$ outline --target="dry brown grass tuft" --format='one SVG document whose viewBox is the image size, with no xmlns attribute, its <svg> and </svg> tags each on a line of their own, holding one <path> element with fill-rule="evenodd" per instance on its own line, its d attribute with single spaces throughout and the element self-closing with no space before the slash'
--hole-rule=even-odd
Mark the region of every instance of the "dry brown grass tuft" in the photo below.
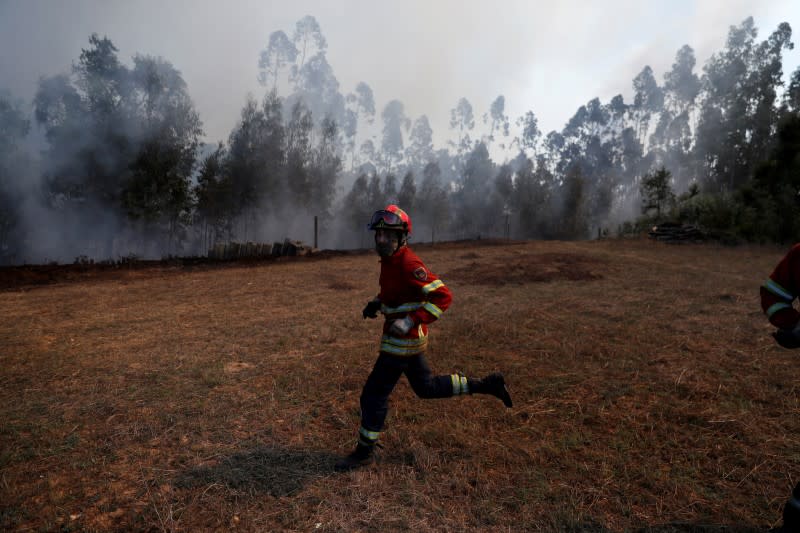
<svg viewBox="0 0 800 533">
<path fill-rule="evenodd" d="M 414 247 L 454 292 L 454 305 L 433 328 L 428 359 L 437 373 L 504 371 L 516 403 L 509 411 L 493 398 L 471 397 L 437 401 L 419 401 L 404 380 L 397 386 L 378 464 L 362 471 L 334 474 L 331 464 L 354 445 L 360 390 L 374 360 L 380 325 L 361 318 L 360 309 L 377 291 L 378 262 L 372 254 L 332 254 L 310 261 L 277 261 L 224 268 L 179 267 L 71 273 L 66 279 L 48 270 L 47 286 L 22 287 L 5 272 L 0 301 L 0 529 L 22 530 L 465 531 L 756 531 L 776 524 L 800 466 L 800 406 L 794 373 L 797 355 L 774 346 L 758 302 L 758 287 L 785 250 L 775 247 L 670 246 L 641 241 L 503 243 L 490 241 Z"/>
</svg>

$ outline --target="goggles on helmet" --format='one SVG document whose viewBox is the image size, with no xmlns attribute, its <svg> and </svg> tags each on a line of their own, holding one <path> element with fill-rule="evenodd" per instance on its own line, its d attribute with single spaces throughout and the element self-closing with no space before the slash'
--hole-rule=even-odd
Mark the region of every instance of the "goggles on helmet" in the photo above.
<svg viewBox="0 0 800 533">
<path fill-rule="evenodd" d="M 405 224 L 398 214 L 384 210 L 380 210 L 375 212 L 372 216 L 369 226 L 370 229 L 374 229 L 383 228 L 405 230 Z"/>
</svg>

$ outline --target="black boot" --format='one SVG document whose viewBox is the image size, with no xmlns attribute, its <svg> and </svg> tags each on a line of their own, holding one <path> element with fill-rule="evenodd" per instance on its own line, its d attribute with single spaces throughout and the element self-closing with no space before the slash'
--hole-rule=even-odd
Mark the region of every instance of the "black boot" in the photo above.
<svg viewBox="0 0 800 533">
<path fill-rule="evenodd" d="M 786 503 L 783 510 L 783 523 L 782 527 L 779 531 L 783 533 L 796 532 L 800 532 L 800 482 L 794 488 L 790 499 Z"/>
<path fill-rule="evenodd" d="M 365 445 L 359 442 L 356 447 L 355 450 L 335 464 L 335 470 L 340 471 L 349 471 L 372 464 L 374 461 L 374 445 L 370 446 Z"/>
<path fill-rule="evenodd" d="M 505 406 L 509 408 L 513 406 L 512 400 L 506 387 L 503 375 L 499 373 L 493 373 L 482 379 L 474 379 L 470 378 L 468 382 L 468 386 L 470 394 L 478 393 L 479 394 L 489 394 L 501 399 Z"/>
</svg>

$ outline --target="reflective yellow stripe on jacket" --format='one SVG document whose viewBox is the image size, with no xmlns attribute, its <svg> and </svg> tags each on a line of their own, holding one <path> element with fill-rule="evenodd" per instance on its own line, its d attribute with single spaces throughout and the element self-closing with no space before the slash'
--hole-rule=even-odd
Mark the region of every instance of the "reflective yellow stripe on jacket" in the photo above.
<svg viewBox="0 0 800 533">
<path fill-rule="evenodd" d="M 439 288 L 444 286 L 444 283 L 440 280 L 436 280 L 422 287 L 422 289 L 423 293 L 427 295 L 429 293 Z"/>
<path fill-rule="evenodd" d="M 386 334 L 382 335 L 380 350 L 395 355 L 413 355 L 424 352 L 427 345 L 427 336 L 422 334 L 420 329 L 420 338 L 399 338 Z"/>
<path fill-rule="evenodd" d="M 772 305 L 766 310 L 766 314 L 768 318 L 775 314 L 778 311 L 782 309 L 791 309 L 792 307 L 789 303 L 780 302 Z"/>
<path fill-rule="evenodd" d="M 775 295 L 786 300 L 790 302 L 794 300 L 795 296 L 785 289 L 779 284 L 770 278 L 769 278 L 763 283 L 763 287 Z"/>
</svg>

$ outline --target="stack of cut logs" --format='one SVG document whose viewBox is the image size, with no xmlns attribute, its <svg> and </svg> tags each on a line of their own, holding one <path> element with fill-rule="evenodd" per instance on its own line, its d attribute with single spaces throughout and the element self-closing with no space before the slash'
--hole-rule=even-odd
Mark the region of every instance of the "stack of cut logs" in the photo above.
<svg viewBox="0 0 800 533">
<path fill-rule="evenodd" d="M 249 242 L 245 243 L 231 242 L 215 243 L 213 247 L 209 249 L 208 254 L 209 259 L 228 260 L 246 258 L 256 258 L 306 255 L 311 252 L 311 248 L 300 241 L 293 241 L 287 238 L 283 243 L 277 242 L 272 244 L 266 243 L 259 243 Z"/>
<path fill-rule="evenodd" d="M 689 225 L 671 222 L 666 222 L 652 227 L 648 234 L 650 238 L 669 243 L 698 242 L 705 240 L 706 237 L 700 229 L 693 225 Z"/>
</svg>

